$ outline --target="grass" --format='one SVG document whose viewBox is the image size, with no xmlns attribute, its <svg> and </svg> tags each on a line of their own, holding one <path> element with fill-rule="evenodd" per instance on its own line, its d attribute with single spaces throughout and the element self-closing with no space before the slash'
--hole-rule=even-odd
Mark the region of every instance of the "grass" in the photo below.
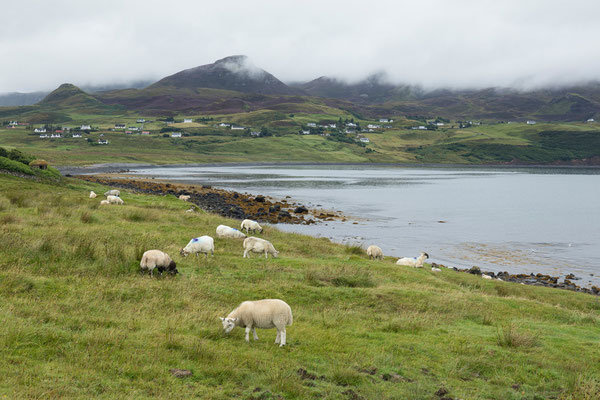
<svg viewBox="0 0 600 400">
<path fill-rule="evenodd" d="M 171 196 L 137 195 L 121 191 L 126 205 L 97 207 L 100 199 L 88 199 L 90 189 L 102 194 L 108 188 L 73 180 L 50 184 L 0 174 L 0 216 L 10 215 L 10 222 L 0 225 L 0 398 L 90 399 L 146 398 L 269 399 L 330 398 L 431 399 L 442 386 L 452 398 L 477 399 L 598 398 L 600 369 L 600 298 L 578 293 L 492 281 L 447 270 L 434 274 L 426 269 L 401 268 L 391 259 L 370 262 L 364 254 L 324 239 L 284 233 L 266 225 L 263 235 L 281 251 L 278 259 L 242 259 L 241 241 L 215 238 L 215 257 L 181 258 L 177 251 L 192 237 L 214 233 L 215 226 L 237 222 L 206 213 L 184 213 L 189 205 Z M 230 335 L 223 335 L 218 317 L 227 315 L 241 300 L 280 297 L 292 306 L 295 324 L 288 328 L 288 347 L 274 346 L 275 330 L 258 330 L 258 342 L 245 343 L 243 329 L 236 328 Z M 161 248 L 173 257 L 181 274 L 175 277 L 154 278 L 138 273 L 141 254 L 150 248 Z M 193 375 L 182 379 L 171 376 L 170 369 L 189 369 Z"/>
</svg>

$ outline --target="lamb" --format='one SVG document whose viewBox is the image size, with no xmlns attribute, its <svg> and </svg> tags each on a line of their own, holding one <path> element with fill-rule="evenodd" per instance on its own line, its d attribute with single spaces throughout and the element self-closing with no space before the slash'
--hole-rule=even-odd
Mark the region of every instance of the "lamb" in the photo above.
<svg viewBox="0 0 600 400">
<path fill-rule="evenodd" d="M 118 204 L 123 205 L 124 203 L 122 199 L 120 197 L 112 195 L 109 195 L 106 200 L 110 203 L 113 204 Z"/>
<path fill-rule="evenodd" d="M 244 251 L 243 258 L 250 258 L 249 253 L 251 252 L 260 253 L 264 253 L 266 259 L 269 253 L 276 259 L 279 253 L 269 241 L 262 239 L 254 237 L 249 237 L 244 240 L 243 245 Z"/>
<path fill-rule="evenodd" d="M 197 258 L 198 253 L 204 253 L 207 259 L 209 251 L 214 257 L 214 239 L 209 236 L 202 236 L 200 237 L 191 239 L 189 243 L 185 247 L 180 250 L 180 254 L 186 258 L 189 254 L 195 254 Z"/>
<path fill-rule="evenodd" d="M 375 245 L 371 245 L 367 248 L 366 252 L 370 259 L 379 259 L 383 260 L 384 256 L 383 252 L 381 248 Z"/>
<path fill-rule="evenodd" d="M 225 225 L 219 225 L 216 229 L 216 233 L 218 237 L 223 238 L 235 238 L 237 239 L 246 237 L 247 236 L 238 230 Z"/>
<path fill-rule="evenodd" d="M 90 191 L 90 193 L 89 198 L 93 199 L 97 197 L 97 195 L 94 191 Z"/>
<path fill-rule="evenodd" d="M 414 258 L 406 257 L 398 259 L 396 263 L 398 265 L 411 266 L 417 268 L 422 268 L 423 266 L 424 260 L 429 258 L 429 257 L 428 253 L 422 252 L 418 258 Z"/>
<path fill-rule="evenodd" d="M 241 230 L 246 230 L 247 234 L 251 231 L 254 233 L 257 231 L 261 234 L 263 232 L 263 228 L 259 225 L 259 223 L 253 220 L 247 219 L 246 219 L 242 221 L 241 226 Z"/>
<path fill-rule="evenodd" d="M 256 328 L 264 329 L 277 328 L 277 334 L 275 341 L 281 347 L 286 344 L 286 326 L 291 326 L 293 322 L 292 310 L 288 304 L 281 300 L 277 299 L 265 299 L 256 301 L 244 301 L 225 318 L 221 317 L 221 319 L 224 331 L 227 335 L 235 326 L 245 327 L 245 340 L 249 343 L 249 334 L 251 330 L 255 341 L 259 339 L 256 333 Z"/>
<path fill-rule="evenodd" d="M 107 200 L 101 200 L 100 205 L 108 205 L 111 203 Z"/>
<path fill-rule="evenodd" d="M 176 263 L 172 260 L 168 254 L 163 252 L 159 250 L 149 250 L 144 253 L 140 262 L 140 266 L 142 271 L 149 271 L 152 276 L 155 268 L 157 269 L 160 274 L 161 274 L 165 271 L 173 275 L 177 274 Z"/>
<path fill-rule="evenodd" d="M 118 190 L 110 190 L 106 192 L 105 191 L 104 196 L 108 196 L 107 197 L 112 195 L 113 196 L 120 196 L 120 191 Z"/>
<path fill-rule="evenodd" d="M 187 202 L 191 197 L 190 195 L 181 195 L 178 197 L 181 201 L 182 200 Z"/>
</svg>

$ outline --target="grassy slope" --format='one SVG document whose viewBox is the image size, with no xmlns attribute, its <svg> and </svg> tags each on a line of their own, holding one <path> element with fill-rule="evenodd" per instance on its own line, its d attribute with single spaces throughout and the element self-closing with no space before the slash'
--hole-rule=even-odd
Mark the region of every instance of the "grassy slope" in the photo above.
<svg viewBox="0 0 600 400">
<path fill-rule="evenodd" d="M 212 233 L 219 223 L 235 225 L 239 222 L 203 213 L 191 215 L 183 212 L 187 205 L 170 196 L 163 197 L 123 194 L 126 206 L 98 207 L 99 199 L 87 199 L 88 189 L 102 193 L 105 188 L 75 180 L 58 187 L 0 175 L 0 360 L 0 398 L 217 398 L 323 398 L 340 399 L 355 398 L 349 390 L 367 398 L 430 399 L 442 385 L 456 398 L 539 399 L 543 398 L 596 399 L 600 394 L 600 298 L 577 293 L 484 280 L 479 277 L 447 271 L 439 273 L 394 266 L 392 259 L 371 263 L 360 252 L 320 239 L 284 233 L 267 226 L 264 234 L 281 253 L 279 259 L 241 259 L 241 241 L 216 239 L 216 256 L 207 260 L 182 259 L 176 252 L 192 237 Z M 281 349 L 274 345 L 275 331 L 259 331 L 259 342 L 245 344 L 241 328 L 223 337 L 219 319 L 245 299 L 284 298 L 294 310 L 294 325 L 288 329 L 288 347 Z M 174 279 L 140 276 L 137 271 L 142 251 L 159 247 L 174 256 L 181 274 Z M 169 368 L 191 369 L 193 376 L 181 380 L 170 375 Z M 514 325 L 509 343 L 498 339 L 498 328 Z M 324 379 L 303 380 L 296 372 L 302 367 Z M 381 375 L 396 373 L 407 379 L 383 381 Z M 377 367 L 375 376 L 358 371 Z"/>
</svg>

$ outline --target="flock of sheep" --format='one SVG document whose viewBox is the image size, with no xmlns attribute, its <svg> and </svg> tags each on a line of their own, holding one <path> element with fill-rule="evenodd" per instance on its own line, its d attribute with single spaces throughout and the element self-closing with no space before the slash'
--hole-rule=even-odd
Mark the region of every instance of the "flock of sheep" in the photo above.
<svg viewBox="0 0 600 400">
<path fill-rule="evenodd" d="M 293 320 L 292 311 L 289 305 L 280 299 L 265 299 L 256 301 L 244 301 L 226 317 L 221 317 L 224 332 L 228 333 L 237 326 L 245 328 L 245 340 L 249 343 L 249 335 L 252 330 L 254 340 L 258 340 L 256 328 L 264 329 L 277 328 L 277 334 L 275 343 L 283 347 L 286 343 L 286 326 L 292 325 Z M 254 236 L 246 237 L 251 233 L 262 233 L 263 229 L 258 222 L 246 218 L 241 224 L 240 230 L 225 225 L 219 225 L 216 229 L 216 233 L 219 238 L 238 239 L 244 238 L 243 245 L 243 258 L 249 258 L 251 252 L 263 254 L 267 259 L 269 254 L 276 258 L 279 253 L 269 241 Z M 176 264 L 168 254 L 160 250 L 153 249 L 144 252 L 140 262 L 141 270 L 153 275 L 154 269 L 161 273 L 166 272 L 173 275 L 177 274 Z M 207 258 L 209 254 L 214 255 L 214 239 L 210 236 L 205 235 L 191 239 L 187 245 L 180 249 L 180 255 L 186 257 L 192 253 L 197 257 L 202 252 Z M 395 264 L 421 268 L 429 255 L 422 252 L 418 258 L 399 258 Z M 119 190 L 110 190 L 104 193 L 106 200 L 102 200 L 100 204 L 124 204 Z M 366 251 L 369 258 L 382 260 L 384 256 L 381 248 L 375 245 L 370 245 Z M 189 196 L 179 196 L 182 201 L 189 201 Z M 92 190 L 89 197 L 93 199 L 98 196 Z M 431 268 L 435 271 L 440 269 Z M 245 234 L 241 231 L 246 230 Z"/>
</svg>

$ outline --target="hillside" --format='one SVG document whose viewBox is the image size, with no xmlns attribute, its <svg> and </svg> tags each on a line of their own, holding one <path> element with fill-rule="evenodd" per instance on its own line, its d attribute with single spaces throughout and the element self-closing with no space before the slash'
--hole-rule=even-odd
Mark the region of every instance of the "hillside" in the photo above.
<svg viewBox="0 0 600 400">
<path fill-rule="evenodd" d="M 445 270 L 439 273 L 395 266 L 394 260 L 369 261 L 360 249 L 333 244 L 326 239 L 283 233 L 268 226 L 263 234 L 280 252 L 279 259 L 242 258 L 241 241 L 217 239 L 214 258 L 181 258 L 177 250 L 197 235 L 212 234 L 218 224 L 236 225 L 240 222 L 205 213 L 184 213 L 189 205 L 171 196 L 150 196 L 123 192 L 124 206 L 98 206 L 99 199 L 88 199 L 89 189 L 101 194 L 108 188 L 75 180 L 49 185 L 0 174 L 0 259 L 0 320 L 0 398 L 119 398 L 290 399 L 327 398 L 344 400 L 409 398 L 414 399 L 537 399 L 595 399 L 600 396 L 599 365 L 600 316 L 597 296 L 483 279 L 477 276 Z M 226 316 L 242 300 L 280 297 L 291 305 L 295 321 L 287 331 L 287 347 L 276 347 L 274 330 L 258 330 L 259 341 L 245 344 L 243 328 L 224 336 L 218 316 Z M 173 255 L 180 274 L 172 279 L 138 274 L 140 254 L 151 248 L 159 248 Z M 173 376 L 175 369 L 187 370 L 191 375 L 180 378 Z"/>
<path fill-rule="evenodd" d="M 185 70 L 164 78 L 149 87 L 154 88 L 169 87 L 191 89 L 207 88 L 267 95 L 292 95 L 300 93 L 289 87 L 268 72 L 251 64 L 248 57 L 241 55 L 225 57 L 213 63 Z"/>
</svg>

